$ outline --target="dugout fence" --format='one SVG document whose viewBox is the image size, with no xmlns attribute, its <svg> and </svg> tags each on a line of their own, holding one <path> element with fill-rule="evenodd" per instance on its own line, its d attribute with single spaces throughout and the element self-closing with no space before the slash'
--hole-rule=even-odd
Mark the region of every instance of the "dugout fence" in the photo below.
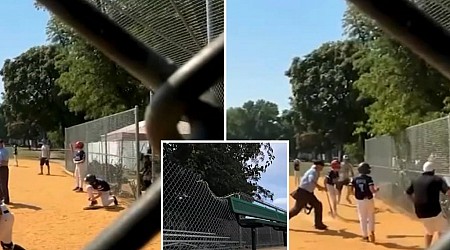
<svg viewBox="0 0 450 250">
<path fill-rule="evenodd" d="M 409 184 L 422 173 L 422 166 L 430 158 L 437 166 L 436 173 L 443 176 L 449 176 L 450 170 L 450 116 L 446 116 L 438 119 L 409 127 L 394 136 L 386 135 L 369 139 L 365 141 L 365 160 L 373 166 L 372 175 L 381 188 L 378 197 L 410 213 L 414 212 L 412 203 L 404 193 Z"/>
<path fill-rule="evenodd" d="M 163 199 L 163 249 L 242 249 L 251 248 L 251 229 L 247 228 L 241 228 L 238 224 L 235 216 L 230 209 L 226 197 L 217 197 L 209 188 L 207 183 L 191 170 L 185 167 L 179 165 L 167 159 L 163 159 L 163 184 L 164 188 Z M 270 227 L 257 228 L 257 247 L 264 247 L 283 246 L 283 233 Z M 240 193 L 235 194 L 230 194 L 250 202 L 256 202 L 253 198 L 246 194 Z M 287 211 L 269 204 L 258 202 L 260 205 L 281 211 Z"/>
</svg>

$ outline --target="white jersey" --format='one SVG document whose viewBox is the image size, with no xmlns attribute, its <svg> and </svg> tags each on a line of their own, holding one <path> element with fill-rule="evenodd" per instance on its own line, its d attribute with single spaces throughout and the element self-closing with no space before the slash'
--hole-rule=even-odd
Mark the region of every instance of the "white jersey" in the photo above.
<svg viewBox="0 0 450 250">
<path fill-rule="evenodd" d="M 50 157 L 50 149 L 49 145 L 44 145 L 46 144 L 42 145 L 41 150 L 41 156 L 42 158 L 46 158 L 49 159 Z"/>
<path fill-rule="evenodd" d="M 344 181 L 346 179 L 350 178 L 351 172 L 352 174 L 353 167 L 351 163 L 346 162 L 342 162 L 341 165 L 341 167 L 339 171 L 339 181 Z"/>
</svg>

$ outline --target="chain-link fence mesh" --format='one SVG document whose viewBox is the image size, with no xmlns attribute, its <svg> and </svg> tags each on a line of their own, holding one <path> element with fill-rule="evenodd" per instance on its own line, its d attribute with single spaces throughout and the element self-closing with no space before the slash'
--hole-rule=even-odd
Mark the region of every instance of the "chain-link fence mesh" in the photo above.
<svg viewBox="0 0 450 250">
<path fill-rule="evenodd" d="M 379 197 L 409 212 L 413 212 L 411 203 L 404 193 L 410 182 L 421 174 L 423 165 L 428 159 L 432 159 L 436 166 L 436 173 L 441 175 L 448 176 L 450 167 L 449 122 L 450 116 L 438 119 L 410 127 L 395 136 L 383 136 L 366 140 L 365 145 L 365 160 L 373 166 L 372 174 L 375 180 L 381 187 Z"/>
<path fill-rule="evenodd" d="M 140 161 L 140 153 L 146 151 L 148 143 L 145 137 L 145 132 L 142 127 L 143 123 L 139 121 L 138 126 L 140 126 L 139 133 L 136 130 L 136 116 L 137 108 L 67 128 L 65 132 L 65 169 L 74 173 L 75 165 L 73 162 L 73 151 L 75 141 L 82 141 L 84 144 L 84 150 L 86 153 L 87 173 L 93 174 L 109 182 L 112 186 L 115 193 L 122 196 L 135 197 L 137 189 L 137 162 Z M 139 138 L 139 144 L 140 152 L 137 152 L 136 139 L 137 135 Z"/>
<path fill-rule="evenodd" d="M 435 21 L 447 30 L 450 31 L 450 0 L 409 0 L 413 3 L 420 9 L 433 19 Z"/>
<path fill-rule="evenodd" d="M 180 66 L 184 64 L 203 48 L 212 40 L 224 32 L 224 0 L 155 0 L 151 1 L 147 0 L 88 0 L 94 5 L 132 35 L 145 44 L 160 54 L 173 60 L 176 64 Z M 223 107 L 224 89 L 223 81 L 219 81 L 211 90 L 214 94 L 217 103 Z"/>
<path fill-rule="evenodd" d="M 200 176 L 188 169 L 178 165 L 163 158 L 163 249 L 238 249 L 251 247 L 251 229 L 239 227 L 236 218 L 229 207 L 227 197 L 216 197 L 209 188 L 206 182 L 202 181 Z M 257 246 L 283 246 L 283 233 L 270 227 L 257 228 Z M 251 197 L 244 194 L 233 194 L 240 198 L 251 202 L 255 200 Z"/>
</svg>

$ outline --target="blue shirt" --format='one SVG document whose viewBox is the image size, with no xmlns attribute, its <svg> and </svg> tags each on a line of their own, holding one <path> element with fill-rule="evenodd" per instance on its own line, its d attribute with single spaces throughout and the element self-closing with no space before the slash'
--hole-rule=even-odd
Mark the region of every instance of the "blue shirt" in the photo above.
<svg viewBox="0 0 450 250">
<path fill-rule="evenodd" d="M 9 151 L 5 148 L 1 148 L 0 151 L 0 165 L 2 166 L 6 166 L 8 165 L 7 163 L 5 164 L 1 162 L 5 161 L 9 161 Z"/>
<path fill-rule="evenodd" d="M 306 171 L 304 175 L 302 176 L 300 185 L 298 186 L 306 191 L 313 192 L 316 186 L 317 181 L 319 177 L 319 174 L 315 167 L 311 167 L 310 169 Z"/>
</svg>

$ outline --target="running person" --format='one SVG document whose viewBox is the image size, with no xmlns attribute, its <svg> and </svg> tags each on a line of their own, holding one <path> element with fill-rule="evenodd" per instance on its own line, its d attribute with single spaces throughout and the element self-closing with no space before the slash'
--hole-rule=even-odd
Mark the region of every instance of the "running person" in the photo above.
<svg viewBox="0 0 450 250">
<path fill-rule="evenodd" d="M 320 186 L 317 182 L 321 172 L 324 166 L 324 162 L 320 160 L 314 161 L 314 165 L 308 170 L 305 173 L 301 179 L 300 185 L 298 187 L 291 195 L 295 200 L 294 207 L 290 209 L 289 214 L 289 219 L 299 214 L 301 210 L 305 208 L 309 204 L 314 208 L 314 212 L 315 216 L 314 220 L 315 222 L 315 228 L 321 230 L 326 230 L 327 226 L 323 223 L 323 219 L 322 215 L 323 211 L 323 207 L 322 203 L 318 200 L 314 193 L 316 186 L 319 191 L 324 191 L 325 187 Z"/>
<path fill-rule="evenodd" d="M 86 167 L 85 163 L 86 155 L 84 150 L 83 149 L 84 145 L 81 141 L 77 141 L 75 144 L 75 151 L 73 157 L 73 161 L 75 165 L 74 175 L 75 179 L 75 188 L 72 190 L 78 192 L 83 192 L 83 184 L 84 182 L 83 177 L 86 173 Z"/>
<path fill-rule="evenodd" d="M 340 203 L 342 194 L 342 191 L 345 185 L 347 188 L 346 199 L 349 204 L 351 204 L 352 203 L 350 198 L 351 192 L 351 187 L 349 187 L 350 181 L 350 179 L 354 176 L 353 165 L 350 163 L 348 155 L 344 155 L 343 157 L 343 161 L 341 164 L 341 168 L 339 172 L 339 180 L 336 186 L 338 193 L 338 201 L 337 199 L 338 204 Z"/>
<path fill-rule="evenodd" d="M 87 194 L 88 195 L 89 207 L 92 207 L 98 204 L 97 199 L 101 198 L 102 205 L 103 207 L 107 207 L 113 204 L 117 207 L 118 203 L 117 198 L 113 195 L 111 193 L 110 185 L 105 181 L 96 177 L 95 175 L 89 174 L 84 179 L 87 184 L 86 188 Z"/>
<path fill-rule="evenodd" d="M 350 184 L 353 189 L 355 197 L 357 204 L 357 209 L 360 225 L 362 232 L 364 241 L 368 241 L 375 242 L 375 210 L 374 195 L 378 190 L 378 188 L 375 188 L 374 182 L 371 176 L 368 175 L 371 173 L 371 166 L 367 163 L 363 162 L 359 164 L 358 169 L 359 175 L 351 179 Z"/>
<path fill-rule="evenodd" d="M 331 163 L 331 169 L 325 177 L 324 180 L 324 186 L 326 190 L 328 193 L 332 207 L 332 211 L 330 211 L 332 217 L 338 216 L 337 215 L 337 206 L 338 192 L 336 188 L 336 183 L 338 182 L 339 176 L 340 162 L 337 160 L 333 160 Z"/>
<path fill-rule="evenodd" d="M 0 243 L 3 250 L 24 250 L 24 248 L 19 245 L 13 243 L 12 238 L 14 222 L 14 215 L 3 201 L 1 201 L 0 206 Z"/>
<path fill-rule="evenodd" d="M 18 156 L 17 158 L 18 150 L 18 146 L 19 145 L 15 144 L 13 146 L 13 153 L 16 166 L 16 167 L 20 166 L 18 164 Z"/>
<path fill-rule="evenodd" d="M 299 159 L 295 159 L 293 163 L 294 170 L 295 186 L 298 186 L 300 181 L 300 165 L 301 161 Z"/>
<path fill-rule="evenodd" d="M 39 175 L 43 175 L 43 169 L 44 163 L 47 167 L 47 175 L 50 175 L 50 167 L 49 163 L 50 155 L 50 146 L 45 142 L 47 141 L 43 141 L 43 144 L 41 148 L 40 166 L 40 171 Z"/>
<path fill-rule="evenodd" d="M 431 244 L 435 233 L 437 233 L 439 239 L 448 229 L 448 223 L 443 214 L 440 202 L 440 192 L 450 197 L 450 189 L 446 181 L 442 177 L 435 175 L 435 167 L 433 162 L 428 161 L 423 164 L 423 171 L 422 175 L 412 182 L 406 191 L 409 198 L 413 201 L 416 215 L 422 223 L 425 229 L 425 248 L 428 248 Z"/>
</svg>

